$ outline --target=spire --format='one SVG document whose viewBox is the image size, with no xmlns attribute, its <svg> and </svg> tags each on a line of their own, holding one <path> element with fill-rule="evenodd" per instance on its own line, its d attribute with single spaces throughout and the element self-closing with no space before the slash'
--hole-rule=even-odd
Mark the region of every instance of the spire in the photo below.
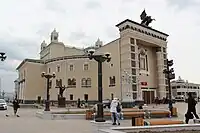
<svg viewBox="0 0 200 133">
<path fill-rule="evenodd" d="M 54 28 L 53 32 L 51 34 L 51 42 L 58 42 L 58 39 L 59 35 L 55 28 Z"/>
<path fill-rule="evenodd" d="M 41 51 L 44 50 L 47 45 L 44 39 L 43 42 L 41 44 Z"/>
<path fill-rule="evenodd" d="M 95 44 L 96 47 L 101 47 L 103 44 L 103 42 L 98 38 Z"/>
</svg>

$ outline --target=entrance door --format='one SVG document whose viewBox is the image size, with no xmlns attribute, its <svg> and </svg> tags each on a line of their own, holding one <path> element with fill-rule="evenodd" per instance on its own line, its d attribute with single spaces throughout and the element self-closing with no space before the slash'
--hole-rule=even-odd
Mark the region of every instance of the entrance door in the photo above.
<svg viewBox="0 0 200 133">
<path fill-rule="evenodd" d="M 154 91 L 143 91 L 143 99 L 145 104 L 149 104 L 153 103 L 154 99 L 155 96 Z"/>
</svg>

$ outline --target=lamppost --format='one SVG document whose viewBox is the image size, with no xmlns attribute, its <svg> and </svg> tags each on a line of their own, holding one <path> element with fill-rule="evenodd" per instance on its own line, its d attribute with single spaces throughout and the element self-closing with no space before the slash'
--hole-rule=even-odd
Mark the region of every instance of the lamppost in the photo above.
<svg viewBox="0 0 200 133">
<path fill-rule="evenodd" d="M 95 120 L 97 122 L 105 122 L 103 111 L 103 105 L 102 100 L 103 96 L 102 83 L 102 63 L 106 61 L 109 62 L 110 62 L 111 58 L 109 53 L 101 54 L 98 55 L 94 54 L 95 50 L 93 49 L 92 49 L 87 52 L 89 52 L 88 57 L 91 61 L 93 59 L 98 62 L 98 97 L 97 112 L 97 116 Z"/>
<path fill-rule="evenodd" d="M 47 79 L 47 96 L 45 104 L 45 110 L 43 111 L 50 111 L 50 96 L 49 92 L 50 88 L 50 84 L 48 83 L 50 83 L 50 79 L 53 78 L 55 78 L 56 77 L 54 72 L 51 76 L 51 74 L 45 74 L 45 72 L 42 72 L 41 76 Z"/>
<path fill-rule="evenodd" d="M 0 57 L 1 61 L 4 61 L 7 57 L 7 55 L 6 57 L 4 52 L 0 52 Z"/>
<path fill-rule="evenodd" d="M 167 75 L 168 82 L 169 94 L 169 109 L 171 113 L 171 116 L 173 116 L 172 112 L 173 106 L 172 98 L 171 89 L 172 89 L 171 86 L 171 80 L 174 79 L 175 79 L 175 76 L 174 69 L 169 67 L 172 67 L 174 63 L 173 64 L 173 60 L 168 60 L 167 58 L 166 62 L 167 60 L 167 68 L 163 70 L 163 73 Z"/>
</svg>

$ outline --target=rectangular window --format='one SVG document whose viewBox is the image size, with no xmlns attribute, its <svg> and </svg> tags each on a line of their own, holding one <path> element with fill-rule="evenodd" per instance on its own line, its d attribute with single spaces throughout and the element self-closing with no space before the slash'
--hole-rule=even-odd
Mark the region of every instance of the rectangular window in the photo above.
<svg viewBox="0 0 200 133">
<path fill-rule="evenodd" d="M 136 67 L 136 62 L 135 61 L 131 61 L 131 65 L 132 67 Z"/>
<path fill-rule="evenodd" d="M 88 64 L 84 64 L 84 70 L 88 70 L 89 69 L 89 65 Z"/>
<path fill-rule="evenodd" d="M 73 100 L 73 94 L 70 94 L 70 100 Z"/>
<path fill-rule="evenodd" d="M 147 55 L 145 56 L 146 60 L 146 69 L 148 72 L 148 62 Z"/>
<path fill-rule="evenodd" d="M 165 58 L 164 63 L 164 65 L 167 65 L 167 60 Z"/>
<path fill-rule="evenodd" d="M 140 58 L 140 69 L 145 70 L 145 58 Z"/>
<path fill-rule="evenodd" d="M 88 94 L 84 94 L 84 100 L 87 101 L 88 101 Z"/>
<path fill-rule="evenodd" d="M 111 87 L 115 86 L 116 82 L 115 80 L 115 76 L 111 76 L 113 77 L 109 77 L 109 87 Z"/>
<path fill-rule="evenodd" d="M 133 93 L 133 99 L 137 99 L 137 93 Z"/>
<path fill-rule="evenodd" d="M 163 58 L 166 59 L 167 59 L 167 58 L 166 54 L 163 54 Z"/>
<path fill-rule="evenodd" d="M 131 53 L 131 59 L 135 60 L 135 54 L 133 53 Z"/>
<path fill-rule="evenodd" d="M 57 72 L 60 72 L 60 66 L 57 66 Z"/>
<path fill-rule="evenodd" d="M 70 71 L 73 71 L 74 70 L 74 66 L 72 65 L 70 65 L 69 68 Z"/>
<path fill-rule="evenodd" d="M 156 52 L 161 52 L 161 47 L 157 47 L 156 50 Z"/>
<path fill-rule="evenodd" d="M 137 85 L 133 84 L 132 85 L 132 91 L 137 91 Z"/>
<path fill-rule="evenodd" d="M 136 75 L 136 69 L 132 69 L 132 75 Z"/>
<path fill-rule="evenodd" d="M 136 76 L 132 76 L 132 83 L 136 83 Z"/>
<path fill-rule="evenodd" d="M 131 52 L 135 52 L 135 46 L 131 46 Z"/>
<path fill-rule="evenodd" d="M 166 53 L 166 48 L 163 47 L 163 52 Z"/>
<path fill-rule="evenodd" d="M 133 44 L 134 44 L 134 38 L 130 38 L 130 43 Z"/>
<path fill-rule="evenodd" d="M 51 73 L 51 69 L 49 68 L 48 67 L 48 72 Z"/>
</svg>

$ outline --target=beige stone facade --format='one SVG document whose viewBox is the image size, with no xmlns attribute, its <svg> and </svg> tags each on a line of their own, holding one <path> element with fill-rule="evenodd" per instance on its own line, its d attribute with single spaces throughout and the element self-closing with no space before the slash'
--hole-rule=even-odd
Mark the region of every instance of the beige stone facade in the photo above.
<svg viewBox="0 0 200 133">
<path fill-rule="evenodd" d="M 79 98 L 82 100 L 87 99 L 90 101 L 97 100 L 97 86 L 98 88 L 97 80 L 97 62 L 87 59 L 88 49 L 96 49 L 95 54 L 102 54 L 106 52 L 110 52 L 112 60 L 108 63 L 104 61 L 103 66 L 103 99 L 111 99 L 111 97 L 117 97 L 123 101 L 132 101 L 135 99 L 144 99 L 146 103 L 151 103 L 155 96 L 161 97 L 166 97 L 167 93 L 166 79 L 163 70 L 166 66 L 165 61 L 167 58 L 167 39 L 168 35 L 130 20 L 125 20 L 117 25 L 116 25 L 119 29 L 119 38 L 107 44 L 104 44 L 98 39 L 94 46 L 84 49 L 77 49 L 79 48 L 65 46 L 63 42 L 59 42 L 59 34 L 54 30 L 51 34 L 51 41 L 48 46 L 44 40 L 41 45 L 40 59 L 36 60 L 30 59 L 25 59 L 17 68 L 19 75 L 19 99 L 26 101 L 36 100 L 39 95 L 44 99 L 46 98 L 46 80 L 40 76 L 43 71 L 52 74 L 54 71 L 56 74 L 56 78 L 51 80 L 51 91 L 50 89 L 51 100 L 57 100 L 58 90 L 56 87 L 56 80 L 61 79 L 63 84 L 69 88 L 64 93 L 67 100 L 76 100 Z"/>
</svg>

